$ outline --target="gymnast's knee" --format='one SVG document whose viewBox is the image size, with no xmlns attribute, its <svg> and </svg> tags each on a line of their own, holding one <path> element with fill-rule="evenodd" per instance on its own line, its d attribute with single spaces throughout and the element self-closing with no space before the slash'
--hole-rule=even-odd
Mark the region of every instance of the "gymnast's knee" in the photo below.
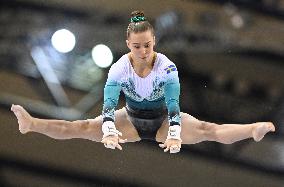
<svg viewBox="0 0 284 187">
<path fill-rule="evenodd" d="M 198 130 L 200 131 L 205 140 L 210 141 L 216 141 L 217 137 L 218 139 L 217 135 L 216 130 L 217 132 L 217 124 L 205 122 L 202 122 L 200 125 Z"/>
</svg>

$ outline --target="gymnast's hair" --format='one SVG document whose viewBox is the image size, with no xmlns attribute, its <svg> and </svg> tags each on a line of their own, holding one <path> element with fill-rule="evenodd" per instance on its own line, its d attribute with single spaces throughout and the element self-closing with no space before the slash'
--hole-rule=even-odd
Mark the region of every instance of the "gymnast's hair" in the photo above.
<svg viewBox="0 0 284 187">
<path fill-rule="evenodd" d="M 128 26 L 127 31 L 127 38 L 129 38 L 130 34 L 133 33 L 137 33 L 144 32 L 150 30 L 153 36 L 154 36 L 154 30 L 153 26 L 149 23 L 147 19 L 144 15 L 144 12 L 142 11 L 136 10 L 131 13 L 131 21 Z"/>
</svg>

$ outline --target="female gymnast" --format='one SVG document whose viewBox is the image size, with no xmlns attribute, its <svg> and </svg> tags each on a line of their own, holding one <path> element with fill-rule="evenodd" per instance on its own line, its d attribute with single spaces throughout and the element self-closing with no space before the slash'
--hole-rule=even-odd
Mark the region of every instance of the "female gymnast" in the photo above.
<svg viewBox="0 0 284 187">
<path fill-rule="evenodd" d="M 161 143 L 160 147 L 164 149 L 164 152 L 176 153 L 180 151 L 181 144 L 193 144 L 204 141 L 214 141 L 226 144 L 230 144 L 248 138 L 252 138 L 256 141 L 260 141 L 264 137 L 266 133 L 275 131 L 274 125 L 270 122 L 261 122 L 249 124 L 224 124 L 220 125 L 199 120 L 188 114 L 180 112 L 179 102 L 180 86 L 177 68 L 173 62 L 168 59 L 165 55 L 154 51 L 155 41 L 154 29 L 144 15 L 143 11 L 134 11 L 131 15 L 131 21 L 128 26 L 126 43 L 130 52 L 124 55 L 115 63 L 110 68 L 104 90 L 104 101 L 102 115 L 93 119 L 70 121 L 61 120 L 41 119 L 33 117 L 21 106 L 13 104 L 11 108 L 18 120 L 20 133 L 35 132 L 41 133 L 56 139 L 61 139 L 82 138 L 103 143 L 106 148 L 122 150 L 121 143 L 138 141 L 142 139 L 150 139 Z M 115 111 L 119 99 L 120 91 L 123 91 L 126 99 L 126 106 L 121 109 Z"/>
</svg>

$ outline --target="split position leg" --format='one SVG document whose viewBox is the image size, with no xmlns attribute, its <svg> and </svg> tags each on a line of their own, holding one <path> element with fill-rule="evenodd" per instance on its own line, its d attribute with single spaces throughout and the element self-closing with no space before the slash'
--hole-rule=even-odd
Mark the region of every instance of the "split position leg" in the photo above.
<svg viewBox="0 0 284 187">
<path fill-rule="evenodd" d="M 249 138 L 253 138 L 256 141 L 260 141 L 265 135 L 267 133 L 271 131 L 274 132 L 276 127 L 270 122 L 261 122 L 249 124 L 224 124 L 220 125 L 213 123 L 201 121 L 185 113 L 181 113 L 181 121 L 182 125 L 181 138 L 184 144 L 193 144 L 198 143 L 204 141 L 214 141 L 219 142 L 225 144 L 231 144 L 235 142 Z M 162 126 L 159 130 L 157 134 L 156 138 L 158 142 L 164 142 L 166 139 L 169 125 L 166 120 L 165 120 Z"/>
<path fill-rule="evenodd" d="M 71 121 L 62 120 L 44 119 L 35 118 L 30 115 L 22 106 L 16 105 L 12 105 L 11 109 L 17 117 L 19 125 L 19 129 L 21 133 L 34 132 L 40 133 L 48 136 L 55 139 L 66 139 L 79 138 L 86 139 L 99 142 L 101 141 L 103 136 L 101 127 L 102 125 L 102 118 L 103 117 L 99 116 L 94 119 L 81 120 Z M 116 127 L 122 134 L 122 138 L 127 140 L 127 142 L 132 142 L 140 140 L 139 136 L 136 130 L 132 124 L 128 119 L 127 114 L 125 108 L 120 109 L 115 112 L 116 122 Z"/>
</svg>

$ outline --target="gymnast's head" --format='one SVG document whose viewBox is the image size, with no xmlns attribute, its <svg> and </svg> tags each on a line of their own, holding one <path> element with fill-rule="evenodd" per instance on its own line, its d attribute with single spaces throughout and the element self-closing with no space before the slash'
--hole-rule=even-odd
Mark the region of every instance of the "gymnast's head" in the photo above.
<svg viewBox="0 0 284 187">
<path fill-rule="evenodd" d="M 126 42 L 128 47 L 131 51 L 132 55 L 137 58 L 144 60 L 150 60 L 147 58 L 151 56 L 153 52 L 153 48 L 155 44 L 154 28 L 153 27 L 149 22 L 145 16 L 143 11 L 134 11 L 131 13 L 131 17 L 129 25 L 128 24 L 126 35 L 127 33 L 127 38 Z"/>
</svg>

